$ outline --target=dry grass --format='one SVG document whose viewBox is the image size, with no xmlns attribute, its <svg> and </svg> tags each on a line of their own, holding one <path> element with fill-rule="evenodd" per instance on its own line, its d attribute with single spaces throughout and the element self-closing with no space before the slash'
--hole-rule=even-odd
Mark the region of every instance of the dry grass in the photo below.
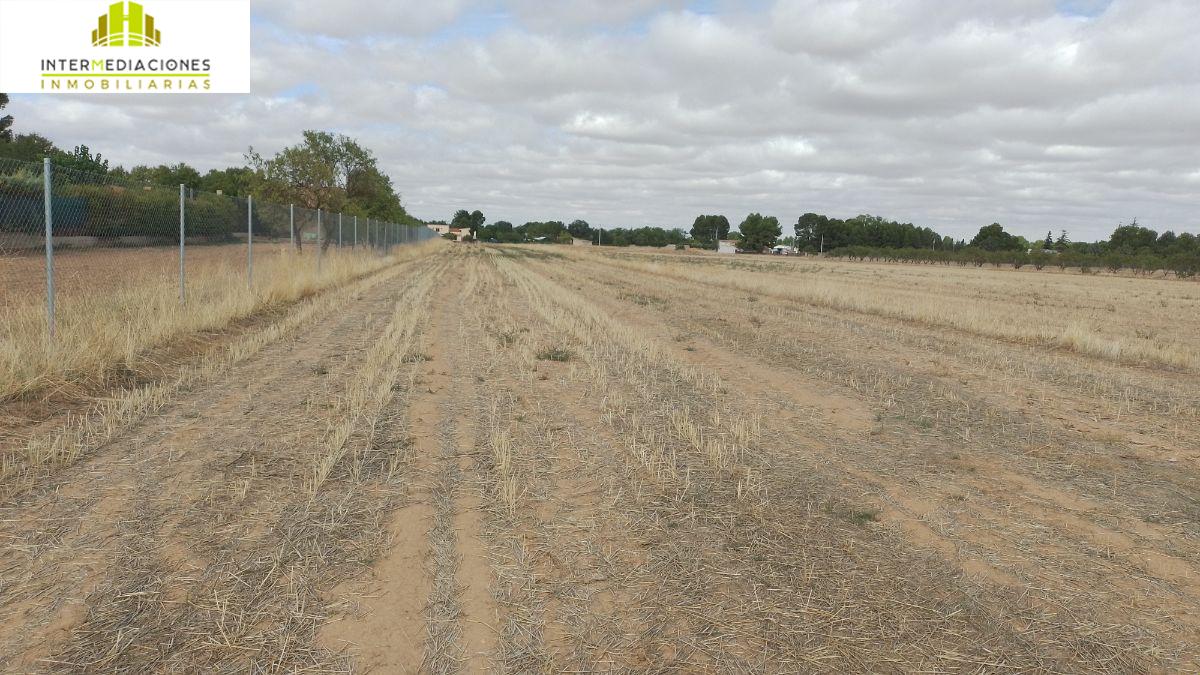
<svg viewBox="0 0 1200 675">
<path fill-rule="evenodd" d="M 1200 353 L 1193 338 L 1200 330 L 1200 319 L 1194 309 L 1200 302 L 1200 285 L 1186 281 L 1152 280 L 1111 276 L 1081 278 L 1048 273 L 1011 273 L 995 270 L 879 265 L 805 259 L 780 262 L 748 256 L 729 259 L 710 257 L 649 257 L 645 255 L 621 255 L 608 258 L 612 265 L 711 286 L 736 289 L 758 296 L 966 331 L 976 335 L 1074 351 L 1107 360 L 1200 371 Z M 566 249 L 563 254 L 578 260 L 594 259 L 595 253 Z"/>
<path fill-rule="evenodd" d="M 31 491 L 0 511 L 0 589 L 0 648 L 43 635 L 58 670 L 266 672 L 379 670 L 542 672 L 1191 672 L 1199 665 L 1200 507 L 1193 490 L 1200 459 L 1200 397 L 1180 365 L 984 332 L 1021 312 L 1066 326 L 1087 313 L 1088 290 L 1068 286 L 1061 293 L 1080 307 L 1045 309 L 1022 286 L 1039 275 L 841 265 L 808 269 L 786 262 L 519 247 L 445 246 L 434 255 L 296 305 L 277 331 L 245 343 L 247 357 L 192 380 L 187 406 L 137 403 L 142 432 L 114 423 L 103 448 L 56 477 L 55 490 Z M 925 273 L 930 295 L 977 307 L 978 324 L 951 327 L 953 316 L 899 317 L 869 303 L 858 308 L 796 297 L 806 283 L 840 286 L 842 296 L 918 302 L 913 289 Z M 1196 348 L 1196 340 L 1137 303 L 1114 299 L 1114 335 Z M 340 582 L 351 580 L 365 608 L 334 650 L 317 637 L 322 622 L 357 607 Z M 423 642 L 389 661 L 356 644 L 354 629 L 384 651 L 403 634 Z M 57 608 L 84 587 L 85 615 L 56 625 Z M 1191 286 L 1156 280 L 1126 280 L 1171 289 L 1183 303 Z M 98 570 L 85 585 L 60 570 Z M 1139 329 L 1120 317 L 1126 307 L 1144 320 Z"/>
<path fill-rule="evenodd" d="M 152 268 L 141 274 L 120 270 L 121 285 L 102 283 L 88 287 L 69 287 L 57 295 L 56 335 L 49 339 L 42 292 L 29 294 L 19 301 L 11 299 L 0 307 L 0 401 L 93 390 L 116 370 L 136 373 L 146 352 L 179 337 L 203 331 L 220 331 L 233 322 L 286 304 L 400 261 L 424 255 L 424 247 L 399 248 L 393 257 L 385 258 L 369 253 L 334 253 L 325 255 L 318 273 L 314 258 L 278 248 L 256 257 L 252 289 L 247 286 L 244 260 L 219 257 L 196 266 L 189 272 L 186 305 L 179 304 L 177 281 Z"/>
</svg>

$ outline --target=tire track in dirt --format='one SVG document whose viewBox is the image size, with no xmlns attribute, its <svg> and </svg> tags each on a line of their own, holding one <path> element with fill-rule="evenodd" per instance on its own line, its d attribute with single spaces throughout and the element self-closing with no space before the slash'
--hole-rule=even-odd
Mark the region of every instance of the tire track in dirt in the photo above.
<svg viewBox="0 0 1200 675">
<path fill-rule="evenodd" d="M 434 514 L 431 498 L 431 484 L 434 479 L 434 460 L 438 451 L 437 434 L 439 415 L 449 399 L 443 314 L 445 305 L 450 299 L 442 271 L 434 282 L 436 290 L 431 301 L 431 316 L 422 338 L 422 348 L 412 356 L 418 363 L 411 381 L 412 394 L 408 403 L 409 469 L 412 479 L 406 503 L 390 514 L 387 520 L 388 549 L 370 568 L 370 579 L 353 581 L 330 592 L 349 612 L 334 618 L 322 628 L 318 639 L 332 649 L 347 652 L 357 666 L 368 672 L 415 672 L 423 659 L 426 624 L 424 612 L 433 584 L 424 563 L 428 554 L 427 531 Z"/>
<path fill-rule="evenodd" d="M 1079 629 L 1082 633 L 1074 634 L 1065 631 L 1073 620 L 1068 616 L 1063 618 L 1068 623 L 1059 623 L 1056 627 L 1057 631 L 1060 631 L 1060 637 L 1050 639 L 1052 640 L 1065 638 L 1072 635 L 1072 639 L 1081 640 L 1078 649 L 1094 650 L 1098 647 L 1103 650 L 1108 650 L 1111 648 L 1104 645 L 1103 641 L 1095 641 L 1086 637 L 1086 632 L 1091 631 L 1087 627 L 1087 619 L 1080 617 L 1080 621 L 1082 624 Z M 1111 655 L 1105 658 L 1115 658 L 1119 661 L 1128 658 L 1139 658 L 1134 656 L 1136 652 L 1132 651 L 1123 651 L 1131 648 L 1135 650 L 1140 648 L 1135 644 L 1129 644 L 1112 651 Z M 1036 631 L 1032 631 L 1031 624 L 1023 620 L 1015 619 L 1016 615 L 1011 615 L 1017 622 L 1013 626 L 1019 633 L 1031 635 L 1031 637 L 1036 637 L 1041 628 Z M 576 273 L 570 277 L 570 281 L 564 281 L 565 277 L 559 276 L 560 282 L 563 285 L 577 286 L 577 281 L 581 276 Z M 786 494 L 791 490 L 781 489 L 781 485 L 776 485 L 773 489 L 776 497 L 774 501 L 778 507 L 778 501 L 781 496 Z M 586 296 L 593 301 L 597 297 L 603 298 L 612 293 L 588 291 Z M 657 316 L 653 319 L 647 318 L 648 324 L 640 328 L 648 328 L 652 325 L 657 328 L 661 320 L 661 316 Z M 1144 651 L 1141 656 L 1149 657 L 1152 661 L 1158 657 L 1154 655 L 1154 651 Z M 611 305 L 610 307 L 606 307 L 605 316 L 613 316 L 616 312 Z M 1117 635 L 1106 629 L 1104 631 L 1110 633 L 1109 638 L 1100 638 L 1100 640 L 1117 638 Z M 739 400 L 743 398 L 740 392 L 733 393 Z M 631 334 L 640 334 L 644 332 L 634 329 Z M 566 272 L 559 267 L 558 275 L 562 275 Z M 1039 626 L 1049 627 L 1048 623 L 1039 623 Z M 647 312 L 647 317 L 649 317 L 648 310 L 639 310 L 637 311 Z M 994 598 L 993 602 L 1000 601 L 1000 598 Z M 1046 644 L 1042 640 L 1038 639 L 1038 643 Z M 775 466 L 777 471 L 783 466 Z M 727 365 L 735 366 L 738 364 L 728 364 Z M 1147 649 L 1153 649 L 1153 647 L 1147 647 Z M 780 458 L 784 461 L 788 460 Z M 1121 640 L 1123 644 L 1125 640 Z"/>
<path fill-rule="evenodd" d="M 572 395 L 558 396 L 559 363 L 537 360 L 535 352 L 550 336 L 538 320 L 530 321 L 530 311 L 518 289 L 498 276 L 490 255 L 482 263 L 481 302 L 477 302 L 478 329 L 468 336 L 468 344 L 477 345 L 480 358 L 467 359 L 476 382 L 479 446 L 476 463 L 489 512 L 488 533 L 502 604 L 501 666 L 505 672 L 596 672 L 626 669 L 643 670 L 655 660 L 638 636 L 655 632 L 655 622 L 645 620 L 638 598 L 625 589 L 631 571 L 641 564 L 637 553 L 643 545 L 613 523 L 605 492 L 579 457 L 570 419 L 566 415 Z"/>
<path fill-rule="evenodd" d="M 876 502 L 883 520 L 898 525 L 913 542 L 956 562 L 966 572 L 1012 588 L 1025 585 L 1013 572 L 1047 585 L 1058 577 L 1048 576 L 1038 559 L 1079 557 L 1080 552 L 1103 550 L 1104 564 L 1091 566 L 1094 572 L 1109 566 L 1106 584 L 1142 598 L 1142 604 L 1171 607 L 1181 621 L 1200 628 L 1200 618 L 1171 596 L 1162 594 L 1153 577 L 1171 582 L 1184 595 L 1200 601 L 1200 572 L 1184 558 L 1148 549 L 1147 542 L 1168 542 L 1170 535 L 1153 526 L 1124 518 L 1121 524 L 1140 538 L 1140 544 L 1128 535 L 1086 519 L 1084 515 L 1102 513 L 1102 506 L 1093 500 L 1073 495 L 1000 465 L 988 465 L 986 478 L 972 473 L 961 476 L 939 476 L 939 486 L 922 485 L 927 498 L 917 496 L 909 487 L 895 487 L 896 470 L 883 471 L 879 462 L 852 462 L 844 443 L 833 443 L 813 437 L 808 442 L 811 449 L 824 453 L 838 470 L 865 483 L 878 495 Z M 797 387 L 744 357 L 755 355 L 737 347 L 736 338 L 729 338 L 740 359 L 708 338 L 692 334 L 683 350 L 662 326 L 664 318 L 669 325 L 677 325 L 669 312 L 652 313 L 635 303 L 616 302 L 614 288 L 622 288 L 621 280 L 607 277 L 584 279 L 582 284 L 600 284 L 590 294 L 615 314 L 656 335 L 683 360 L 712 368 L 744 392 L 762 401 L 778 395 L 778 387 Z M 1036 556 L 1017 550 L 986 528 L 960 529 L 950 537 L 931 526 L 940 503 L 947 503 L 953 494 L 985 495 L 996 502 L 990 507 L 977 498 L 972 507 L 999 528 L 1016 513 L 1057 532 L 1054 541 L 1043 543 Z M 794 420 L 785 433 L 795 438 L 803 424 L 780 408 L 775 416 Z M 1132 584 L 1127 578 L 1130 569 L 1150 578 Z M 1111 567 L 1113 557 L 1126 563 L 1121 568 Z M 622 280 L 637 274 L 622 269 Z M 1004 566 L 993 564 L 992 559 L 1004 559 Z M 1122 620 L 1120 611 L 1114 613 L 1113 621 Z M 873 471 L 862 468 L 875 465 L 881 468 Z M 579 275 L 570 280 L 579 285 Z M 754 377 L 738 377 L 749 372 Z"/>
<path fill-rule="evenodd" d="M 464 464 L 462 449 L 471 443 L 471 428 L 461 430 L 456 415 L 462 402 L 457 364 L 460 357 L 457 324 L 462 299 L 455 284 L 444 282 L 450 275 L 444 270 L 436 280 L 430 320 L 419 351 L 408 413 L 412 483 L 407 503 L 392 513 L 387 522 L 389 546 L 373 566 L 368 580 L 355 580 L 334 590 L 340 605 L 352 610 L 322 627 L 321 643 L 349 654 L 357 668 L 374 672 L 456 672 L 464 668 L 470 672 L 483 672 L 494 641 L 494 633 L 488 626 L 495 620 L 488 592 L 486 557 L 475 545 L 479 532 L 477 508 L 472 497 L 459 487 Z"/>
<path fill-rule="evenodd" d="M 22 647 L 0 649 L 10 663 L 32 664 L 62 648 L 64 640 L 83 622 L 97 620 L 97 612 L 121 611 L 116 607 L 97 604 L 109 601 L 109 589 L 118 589 L 132 581 L 128 573 L 146 571 L 187 585 L 195 577 L 186 565 L 208 563 L 208 552 L 195 541 L 169 543 L 194 506 L 226 497 L 215 490 L 229 467 L 262 443 L 258 439 L 278 428 L 279 413 L 305 407 L 304 387 L 317 392 L 331 369 L 337 374 L 350 355 L 339 335 L 375 330 L 389 308 L 389 283 L 403 272 L 403 266 L 338 291 L 325 299 L 356 299 L 338 314 L 332 301 L 285 339 L 268 345 L 229 374 L 209 384 L 199 384 L 156 417 L 136 425 L 115 442 L 54 477 L 45 488 L 4 506 L 36 522 L 69 508 L 82 495 L 89 495 L 88 510 L 73 513 L 80 529 L 55 542 L 54 548 L 34 557 L 8 558 L 6 569 L 22 569 L 38 583 L 22 583 L 22 591 L 37 596 L 36 604 L 26 609 L 21 622 L 4 621 L 0 643 Z M 73 569 L 81 577 L 70 583 L 46 574 L 46 569 Z M 165 589 L 153 608 L 162 610 L 164 601 L 180 603 L 179 589 Z M 13 539 L 28 538 L 29 532 L 11 531 L 5 535 Z M 114 568 L 131 554 L 139 564 Z M 6 591 L 4 601 L 6 616 L 14 599 Z M 166 539 L 160 551 L 150 543 L 164 535 Z M 316 367 L 323 361 L 334 367 Z M 74 495 L 63 501 L 58 495 Z"/>
</svg>

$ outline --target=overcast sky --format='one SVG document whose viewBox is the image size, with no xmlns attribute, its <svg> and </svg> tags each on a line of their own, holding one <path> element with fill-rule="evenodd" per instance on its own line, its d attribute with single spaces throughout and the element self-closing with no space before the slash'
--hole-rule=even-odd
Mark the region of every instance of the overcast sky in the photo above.
<svg viewBox="0 0 1200 675">
<path fill-rule="evenodd" d="M 303 128 L 336 130 L 356 137 L 374 150 L 415 216 L 447 219 L 456 208 L 481 208 L 490 220 L 587 220 L 595 225 L 688 227 L 698 213 L 725 213 L 735 225 L 751 210 L 778 216 L 788 235 L 797 217 L 808 210 L 845 218 L 865 212 L 931 227 L 962 238 L 994 220 L 1030 238 L 1065 227 L 1074 241 L 1101 238 L 1132 217 L 1157 230 L 1199 231 L 1200 151 L 1200 3 L 1195 0 L 662 0 L 439 0 L 253 0 L 253 94 L 246 96 L 13 96 L 17 132 L 37 130 L 65 148 L 83 142 L 120 164 L 187 162 L 202 169 L 239 164 L 248 145 L 268 154 L 297 141 Z"/>
</svg>

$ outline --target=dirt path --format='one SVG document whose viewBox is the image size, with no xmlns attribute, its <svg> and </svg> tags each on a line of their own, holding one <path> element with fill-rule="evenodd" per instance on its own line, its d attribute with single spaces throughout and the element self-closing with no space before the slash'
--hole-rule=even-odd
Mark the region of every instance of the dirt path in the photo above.
<svg viewBox="0 0 1200 675">
<path fill-rule="evenodd" d="M 369 578 L 355 580 L 334 590 L 337 606 L 351 610 L 334 618 L 321 630 L 321 642 L 346 654 L 359 669 L 375 672 L 485 672 L 495 649 L 496 609 L 491 597 L 491 576 L 487 553 L 479 539 L 482 529 L 479 498 L 468 488 L 475 431 L 464 403 L 471 399 L 471 385 L 463 379 L 462 364 L 465 357 L 463 294 L 447 275 L 438 280 L 424 337 L 414 355 L 413 392 L 407 403 L 411 482 L 406 503 L 388 518 L 389 547 L 371 568 Z"/>
<path fill-rule="evenodd" d="M 188 393 L 161 412 L 32 493 L 3 506 L 2 598 L 0 641 L 5 667 L 22 669 L 54 667 L 114 670 L 256 662 L 313 663 L 329 659 L 309 638 L 320 616 L 309 616 L 302 607 L 315 596 L 317 582 L 347 574 L 378 546 L 369 526 L 392 498 L 365 499 L 365 488 L 311 497 L 303 485 L 332 420 L 325 418 L 360 368 L 359 357 L 404 306 L 422 304 L 418 276 L 429 269 L 428 261 L 389 270 L 383 278 L 339 291 L 340 305 L 331 303 L 309 323 L 250 358 L 232 375 Z M 360 477 L 377 472 L 380 457 L 367 448 L 359 458 Z M 339 542 L 356 548 L 341 554 L 318 548 Z M 221 644 L 204 636 L 224 634 Z M 286 611 L 289 601 L 303 603 Z M 61 523 L 49 531 L 43 523 Z"/>
</svg>

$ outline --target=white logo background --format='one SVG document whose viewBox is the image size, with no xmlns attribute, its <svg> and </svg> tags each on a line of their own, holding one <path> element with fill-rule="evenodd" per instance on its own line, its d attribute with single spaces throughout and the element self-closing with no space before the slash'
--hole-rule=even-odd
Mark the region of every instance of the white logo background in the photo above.
<svg viewBox="0 0 1200 675">
<path fill-rule="evenodd" d="M 162 33 L 162 47 L 93 47 L 91 37 L 100 16 L 106 14 L 115 0 L 0 0 L 0 91 L 8 93 L 159 93 L 250 93 L 250 0 L 145 0 L 142 4 L 146 13 L 154 17 L 156 28 Z M 52 90 L 43 75 L 42 61 L 48 59 L 209 59 L 209 88 L 188 89 L 166 88 L 146 89 L 145 80 L 175 79 L 168 74 L 147 78 L 85 78 L 109 81 L 109 87 L 103 90 L 98 83 L 91 89 L 84 88 Z"/>
</svg>

